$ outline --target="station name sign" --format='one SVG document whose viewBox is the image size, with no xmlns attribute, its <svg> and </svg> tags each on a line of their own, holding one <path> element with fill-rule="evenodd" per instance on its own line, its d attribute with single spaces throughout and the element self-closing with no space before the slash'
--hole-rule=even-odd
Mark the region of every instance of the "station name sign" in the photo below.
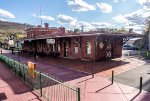
<svg viewBox="0 0 150 101">
<path fill-rule="evenodd" d="M 48 39 L 46 40 L 47 44 L 55 44 L 55 39 Z"/>
</svg>

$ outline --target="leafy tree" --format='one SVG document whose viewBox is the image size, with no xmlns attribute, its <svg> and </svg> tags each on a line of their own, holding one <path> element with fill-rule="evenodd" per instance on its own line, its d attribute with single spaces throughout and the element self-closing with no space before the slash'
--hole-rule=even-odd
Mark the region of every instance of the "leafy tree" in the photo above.
<svg viewBox="0 0 150 101">
<path fill-rule="evenodd" d="M 80 32 L 80 29 L 76 29 L 78 28 L 74 29 L 74 33 L 76 33 Z"/>
<path fill-rule="evenodd" d="M 144 36 L 143 38 L 136 41 L 135 41 L 134 45 L 138 46 L 140 48 L 148 50 L 149 42 L 149 36 L 150 26 L 150 22 L 149 20 L 145 27 Z"/>
</svg>

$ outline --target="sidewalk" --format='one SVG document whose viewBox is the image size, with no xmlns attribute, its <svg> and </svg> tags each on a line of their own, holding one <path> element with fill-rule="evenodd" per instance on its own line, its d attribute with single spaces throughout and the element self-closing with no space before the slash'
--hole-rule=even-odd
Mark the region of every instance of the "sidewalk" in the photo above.
<svg viewBox="0 0 150 101">
<path fill-rule="evenodd" d="M 79 86 L 81 89 L 81 101 L 134 101 L 149 101 L 150 97 L 150 93 L 145 91 L 143 91 L 139 95 L 139 89 L 134 88 L 129 86 L 118 83 L 115 83 L 111 85 L 111 81 L 108 79 L 111 75 L 111 71 L 114 70 L 116 75 L 120 74 L 124 72 L 132 69 L 137 67 L 138 66 L 145 64 L 145 62 L 144 61 L 133 58 L 118 58 L 118 59 L 107 62 L 103 61 L 104 62 L 100 62 L 94 63 L 94 66 L 95 77 L 91 79 L 91 68 L 93 65 L 91 62 L 82 62 L 78 60 L 72 60 L 60 58 L 55 58 L 47 57 L 39 58 L 36 62 L 33 57 L 29 58 L 24 57 L 20 57 L 21 62 L 25 64 L 29 61 L 35 62 L 37 65 L 37 69 L 41 70 L 41 71 L 52 75 L 63 80 L 64 81 L 69 83 L 72 85 Z M 6 55 L 17 60 L 17 53 L 12 55 L 9 52 L 5 52 L 5 56 Z M 82 71 L 77 71 L 77 70 L 81 70 Z"/>
<path fill-rule="evenodd" d="M 35 101 L 47 101 L 45 100 L 44 99 L 39 97 L 40 96 L 37 96 L 35 92 L 31 90 L 28 86 L 24 84 L 24 82 L 19 79 L 19 78 L 14 75 L 16 74 L 13 74 L 13 72 L 7 68 L 4 64 L 0 62 L 0 101 L 32 101 L 30 100 Z"/>
</svg>

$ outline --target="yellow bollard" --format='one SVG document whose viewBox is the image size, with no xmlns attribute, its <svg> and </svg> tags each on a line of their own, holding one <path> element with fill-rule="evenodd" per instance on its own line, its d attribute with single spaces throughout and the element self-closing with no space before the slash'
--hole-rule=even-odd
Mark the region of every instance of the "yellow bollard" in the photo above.
<svg viewBox="0 0 150 101">
<path fill-rule="evenodd" d="M 30 77 L 31 75 L 31 73 L 32 69 L 31 71 L 32 66 L 32 62 L 28 62 L 28 73 Z"/>
<path fill-rule="evenodd" d="M 36 68 L 36 64 L 34 63 L 32 63 L 32 68 L 31 75 L 32 73 L 32 78 L 35 78 L 36 76 L 35 70 Z"/>
<path fill-rule="evenodd" d="M 36 76 L 35 70 L 36 68 L 36 64 L 31 62 L 28 62 L 28 73 L 30 77 L 35 78 Z"/>
</svg>

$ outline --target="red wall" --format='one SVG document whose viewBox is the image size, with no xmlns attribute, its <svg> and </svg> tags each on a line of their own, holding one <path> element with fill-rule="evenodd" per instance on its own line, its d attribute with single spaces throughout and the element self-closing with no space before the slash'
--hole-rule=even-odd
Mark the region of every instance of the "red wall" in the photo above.
<svg viewBox="0 0 150 101">
<path fill-rule="evenodd" d="M 104 42 L 104 40 L 101 36 L 101 40 L 100 39 L 97 43 L 96 40 L 96 36 L 86 36 L 82 37 L 77 37 L 78 41 L 82 41 L 81 42 L 81 47 L 79 42 L 78 43 L 78 53 L 75 54 L 74 51 L 74 41 L 76 41 L 75 38 L 71 37 L 68 42 L 69 42 L 67 56 L 69 58 L 79 59 L 88 60 L 101 60 L 105 59 L 106 55 L 106 42 Z M 116 58 L 121 56 L 122 54 L 122 50 L 123 40 L 121 39 L 117 39 L 112 41 L 111 42 L 112 46 L 113 46 L 112 51 L 113 57 L 111 58 Z M 57 45 L 54 46 L 58 46 L 59 43 L 60 45 L 60 51 L 57 51 L 57 49 L 55 49 L 56 51 L 60 53 L 60 57 L 64 57 L 64 40 L 65 42 L 64 38 L 57 38 L 56 43 Z M 42 39 L 44 40 L 37 40 L 36 45 L 37 43 L 37 46 L 41 44 L 43 44 L 43 46 L 46 51 L 45 50 L 46 54 L 47 54 L 51 52 L 51 49 L 47 48 L 49 47 L 46 42 L 46 39 Z M 89 42 L 91 42 L 91 54 L 86 54 L 86 44 L 87 40 Z M 24 47 L 24 49 L 29 49 L 29 45 L 30 47 L 29 42 L 25 42 Z M 102 41 L 104 44 L 104 46 L 101 50 L 99 46 L 100 41 Z M 34 49 L 33 47 L 35 43 L 34 42 L 33 40 L 31 43 L 32 47 L 30 48 Z M 27 46 L 28 48 L 26 48 Z"/>
</svg>

